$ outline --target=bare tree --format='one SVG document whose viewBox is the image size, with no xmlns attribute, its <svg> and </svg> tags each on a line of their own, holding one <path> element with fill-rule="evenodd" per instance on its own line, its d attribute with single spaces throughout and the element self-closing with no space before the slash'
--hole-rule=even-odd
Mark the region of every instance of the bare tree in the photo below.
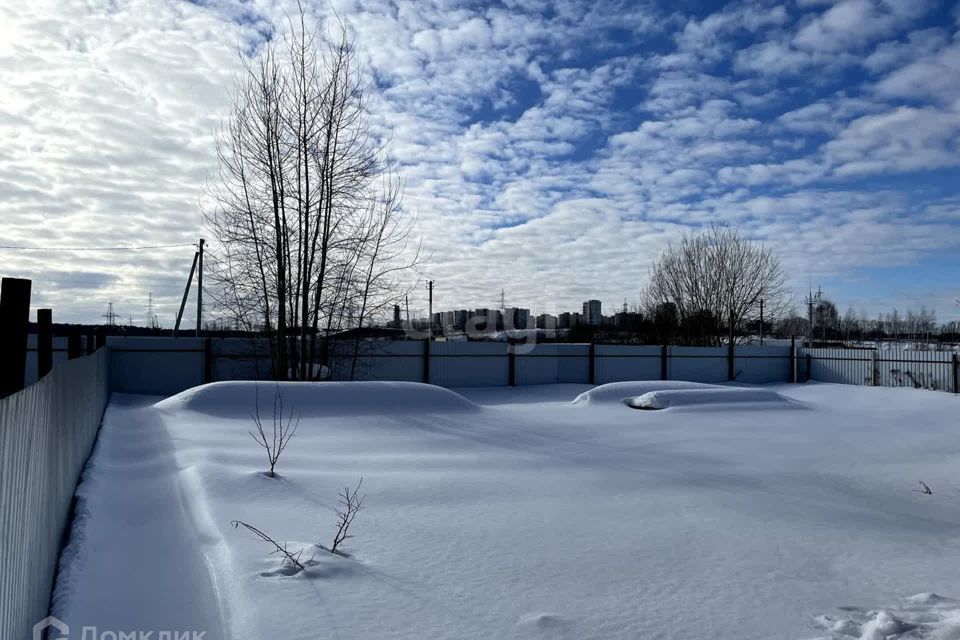
<svg viewBox="0 0 960 640">
<path fill-rule="evenodd" d="M 349 530 L 356 516 L 363 508 L 363 503 L 366 496 L 359 494 L 362 483 L 362 477 L 355 488 L 346 487 L 338 493 L 340 508 L 336 511 L 338 527 L 329 551 L 337 554 L 339 545 L 354 536 L 349 534 Z"/>
<path fill-rule="evenodd" d="M 744 237 L 735 229 L 715 225 L 699 233 L 684 235 L 678 244 L 671 244 L 651 266 L 650 281 L 645 294 L 647 309 L 657 309 L 667 304 L 674 305 L 681 324 L 707 325 L 702 318 L 712 318 L 717 325 L 728 325 L 731 315 L 735 328 L 743 321 L 759 316 L 759 302 L 764 301 L 765 319 L 770 320 L 783 316 L 789 301 L 784 274 L 778 258 L 773 251 Z M 711 345 L 722 342 L 721 334 L 699 336 Z"/>
<path fill-rule="evenodd" d="M 295 553 L 290 552 L 285 545 L 281 545 L 271 537 L 259 529 L 251 525 L 244 522 L 235 520 L 230 523 L 236 529 L 242 526 L 262 540 L 273 546 L 275 550 L 271 553 L 279 554 L 283 556 L 283 564 L 289 565 L 297 572 L 304 571 L 305 567 L 300 559 L 302 555 L 302 550 Z"/>
<path fill-rule="evenodd" d="M 259 385 L 255 394 L 255 412 L 253 416 L 256 432 L 249 432 L 251 436 L 265 451 L 267 455 L 269 466 L 268 477 L 275 477 L 275 467 L 280 457 L 295 434 L 300 422 L 300 416 L 291 411 L 287 414 L 284 409 L 282 394 L 277 384 L 273 403 L 272 426 L 268 431 L 260 414 L 259 391 Z"/>
<path fill-rule="evenodd" d="M 302 4 L 277 38 L 264 44 L 253 58 L 242 57 L 243 71 L 234 88 L 232 109 L 216 139 L 220 170 L 208 189 L 213 203 L 204 216 L 219 245 L 211 248 L 213 295 L 236 325 L 268 332 L 275 379 L 316 379 L 319 353 L 327 353 L 327 338 L 357 318 L 347 310 L 362 308 L 361 322 L 404 296 L 401 272 L 419 261 L 419 248 L 409 245 L 415 220 L 402 212 L 400 185 L 390 172 L 383 139 L 377 136 L 369 120 L 363 76 L 351 38 L 342 23 L 329 35 L 318 31 Z"/>
</svg>

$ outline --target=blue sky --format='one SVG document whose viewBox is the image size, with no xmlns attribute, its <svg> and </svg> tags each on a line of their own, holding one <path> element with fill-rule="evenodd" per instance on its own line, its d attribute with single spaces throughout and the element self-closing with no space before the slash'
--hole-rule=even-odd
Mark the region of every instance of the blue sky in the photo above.
<svg viewBox="0 0 960 640">
<path fill-rule="evenodd" d="M 508 303 L 548 312 L 577 308 L 585 297 L 600 297 L 608 308 L 639 298 L 650 263 L 671 240 L 714 221 L 732 225 L 779 251 L 799 303 L 811 280 L 839 305 L 868 313 L 926 305 L 947 321 L 960 312 L 960 40 L 960 13 L 954 3 L 907 0 L 795 0 L 791 2 L 486 2 L 338 0 L 310 5 L 318 22 L 334 7 L 354 32 L 371 82 L 370 108 L 406 183 L 406 207 L 420 217 L 419 233 L 431 258 L 423 273 L 436 281 L 436 308 L 493 306 L 503 287 Z M 284 2 L 213 0 L 197 3 L 117 1 L 9 3 L 0 22 L 0 132 L 8 143 L 0 155 L 0 244 L 88 246 L 188 243 L 202 233 L 199 209 L 203 181 L 215 165 L 211 135 L 225 109 L 238 63 L 234 49 L 252 50 L 289 8 Z M 133 254 L 51 254 L 0 251 L 0 272 L 37 278 L 37 304 L 50 304 L 74 319 L 95 319 L 111 299 L 125 317 L 144 318 L 147 294 L 152 290 L 163 322 L 169 324 L 192 254 L 188 247 Z M 411 305 L 425 309 L 421 286 Z"/>
</svg>

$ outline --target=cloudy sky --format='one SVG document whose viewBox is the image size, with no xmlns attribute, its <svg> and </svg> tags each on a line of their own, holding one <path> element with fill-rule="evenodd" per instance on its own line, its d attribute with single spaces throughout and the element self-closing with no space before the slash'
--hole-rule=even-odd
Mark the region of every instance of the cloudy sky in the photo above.
<svg viewBox="0 0 960 640">
<path fill-rule="evenodd" d="M 954 301 L 960 294 L 960 11 L 954 3 L 917 0 L 793 0 L 786 2 L 628 2 L 597 0 L 462 2 L 442 0 L 335 0 L 315 3 L 320 17 L 334 6 L 356 35 L 375 94 L 371 102 L 375 122 L 392 137 L 391 150 L 406 184 L 405 206 L 420 216 L 419 232 L 430 260 L 423 271 L 436 281 L 436 308 L 495 306 L 502 287 L 509 304 L 549 312 L 576 307 L 587 297 L 601 298 L 606 309 L 638 298 L 650 263 L 670 240 L 711 221 L 727 223 L 779 250 L 799 302 L 811 281 L 845 308 L 868 311 L 927 305 L 944 321 L 960 316 Z M 199 207 L 203 182 L 215 166 L 212 136 L 226 108 L 240 50 L 252 50 L 287 9 L 281 1 L 2 0 L 0 27 L 0 246 L 92 248 L 190 244 L 203 233 Z M 95 321 L 112 300 L 123 318 L 145 319 L 148 293 L 152 291 L 161 322 L 170 326 L 193 255 L 189 245 L 135 251 L 31 251 L 0 249 L 0 273 L 35 279 L 35 306 L 53 306 L 59 320 Z M 420 286 L 411 307 L 426 307 Z"/>
</svg>

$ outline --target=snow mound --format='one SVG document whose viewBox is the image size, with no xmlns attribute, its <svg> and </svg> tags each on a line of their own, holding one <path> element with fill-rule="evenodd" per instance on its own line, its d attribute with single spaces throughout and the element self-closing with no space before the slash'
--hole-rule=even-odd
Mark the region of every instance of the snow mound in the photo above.
<svg viewBox="0 0 960 640">
<path fill-rule="evenodd" d="M 481 411 L 479 405 L 448 389 L 422 383 L 365 381 L 360 382 L 219 382 L 195 387 L 157 403 L 155 408 L 167 411 L 189 411 L 218 417 L 247 418 L 255 412 L 258 400 L 261 413 L 271 413 L 278 389 L 282 398 L 284 412 L 291 411 L 302 417 L 411 413 L 440 413 Z"/>
<path fill-rule="evenodd" d="M 885 640 L 908 639 L 948 640 L 960 638 L 960 601 L 930 593 L 923 593 L 903 599 L 898 606 L 890 609 L 864 610 L 854 607 L 844 607 L 842 616 L 821 615 L 814 619 L 815 625 L 830 635 L 820 636 L 814 640 Z"/>
<path fill-rule="evenodd" d="M 630 398 L 657 391 L 696 389 L 723 389 L 728 388 L 717 385 L 693 382 L 675 381 L 625 381 L 605 384 L 598 386 L 579 395 L 573 400 L 573 404 L 584 405 L 607 403 L 621 403 Z"/>
<path fill-rule="evenodd" d="M 770 390 L 764 389 L 725 387 L 703 389 L 680 389 L 653 391 L 634 397 L 625 399 L 624 403 L 628 406 L 637 409 L 655 410 L 682 407 L 686 408 L 699 406 L 736 405 L 740 408 L 744 405 L 759 405 L 767 409 L 779 404 L 787 408 L 795 405 L 779 394 Z"/>
</svg>

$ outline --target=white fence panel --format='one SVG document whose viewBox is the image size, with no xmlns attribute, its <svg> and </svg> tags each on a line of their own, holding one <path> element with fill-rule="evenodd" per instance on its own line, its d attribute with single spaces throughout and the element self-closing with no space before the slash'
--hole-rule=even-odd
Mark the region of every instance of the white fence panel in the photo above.
<svg viewBox="0 0 960 640">
<path fill-rule="evenodd" d="M 431 345 L 431 383 L 446 387 L 469 386 L 504 386 L 509 384 L 509 374 L 508 347 L 507 343 L 479 342 L 436 342 Z"/>
<path fill-rule="evenodd" d="M 516 385 L 529 385 L 567 383 L 587 383 L 589 379 L 589 344 L 567 344 L 545 343 L 532 346 L 520 345 L 515 346 Z"/>
<path fill-rule="evenodd" d="M 659 380 L 661 376 L 662 347 L 658 346 L 624 345 L 596 345 L 595 350 L 595 383 L 600 384 L 612 382 L 639 380 Z"/>
<path fill-rule="evenodd" d="M 711 383 L 728 382 L 728 352 L 726 347 L 671 347 L 667 379 Z"/>
<path fill-rule="evenodd" d="M 798 368 L 801 379 L 844 384 L 863 385 L 872 385 L 873 352 L 869 350 L 858 350 L 831 348 L 800 349 Z"/>
<path fill-rule="evenodd" d="M 117 392 L 165 395 L 172 395 L 204 383 L 204 338 L 130 337 L 111 336 L 106 340 L 111 349 L 111 388 Z"/>
<path fill-rule="evenodd" d="M 347 342 L 336 346 L 331 372 L 334 379 L 341 380 L 351 380 L 362 380 L 411 381 L 419 382 L 423 380 L 424 354 L 425 343 L 421 341 L 401 341 L 369 340 L 371 341 Z M 354 365 L 354 351 L 355 347 L 357 351 L 356 364 Z"/>
<path fill-rule="evenodd" d="M 270 347 L 267 340 L 258 338 L 219 338 L 211 340 L 211 351 L 212 361 L 210 367 L 211 380 L 268 380 L 272 378 Z"/>
<path fill-rule="evenodd" d="M 734 351 L 734 381 L 741 383 L 758 384 L 791 381 L 791 346 L 756 346 L 737 346 Z"/>
<path fill-rule="evenodd" d="M 77 482 L 94 443 L 109 396 L 109 350 L 103 349 L 94 355 L 56 365 L 51 374 L 21 392 L 0 400 L 0 640 L 22 640 L 30 637 L 33 625 L 47 616 L 53 580 Z"/>
</svg>

